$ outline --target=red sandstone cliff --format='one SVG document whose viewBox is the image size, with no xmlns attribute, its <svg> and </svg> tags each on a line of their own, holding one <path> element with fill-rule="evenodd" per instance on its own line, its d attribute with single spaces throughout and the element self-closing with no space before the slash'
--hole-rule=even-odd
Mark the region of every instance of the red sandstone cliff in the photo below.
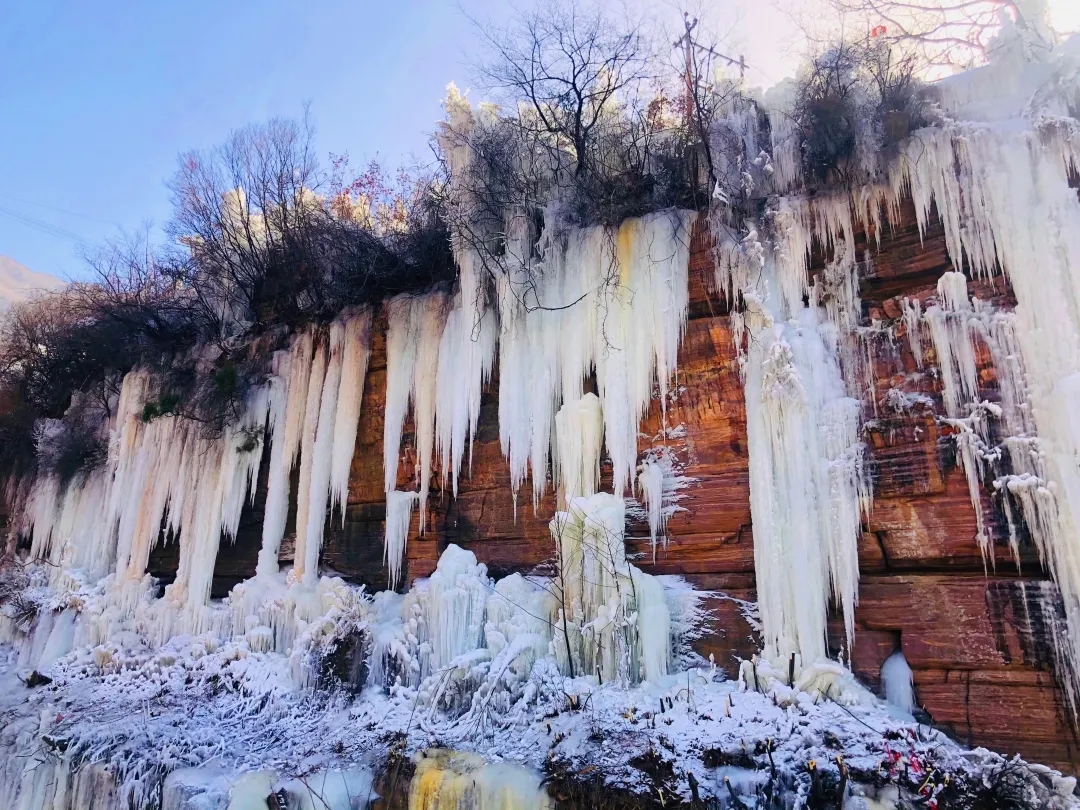
<svg viewBox="0 0 1080 810">
<path fill-rule="evenodd" d="M 1020 571 L 1010 557 L 1000 520 L 992 521 L 997 563 L 985 567 L 976 540 L 975 518 L 962 472 L 955 467 L 948 438 L 933 417 L 941 408 L 931 343 L 923 342 L 928 374 L 911 377 L 917 366 L 905 340 L 869 337 L 873 362 L 873 394 L 868 383 L 863 399 L 866 441 L 873 461 L 874 507 L 860 544 L 861 583 L 851 666 L 869 685 L 877 687 L 881 663 L 899 646 L 914 671 L 917 699 L 935 723 L 961 740 L 1075 772 L 1080 764 L 1080 743 L 1054 676 L 1054 659 L 1046 625 L 1061 607 L 1031 545 L 1022 546 Z M 668 527 L 668 542 L 652 564 L 646 527 L 633 527 L 631 547 L 647 572 L 681 574 L 699 587 L 714 590 L 715 631 L 698 646 L 732 672 L 736 656 L 750 656 L 756 649 L 752 630 L 734 599 L 754 599 L 753 531 L 750 508 L 745 402 L 726 307 L 711 290 L 712 262 L 706 232 L 698 228 L 691 253 L 691 315 L 682 348 L 676 393 L 668 410 L 668 426 L 683 425 L 679 438 L 663 439 L 657 401 L 641 429 L 640 449 L 667 442 L 692 481 Z M 447 543 L 469 547 L 496 577 L 541 566 L 552 551 L 546 523 L 554 510 L 550 495 L 534 513 L 528 483 L 521 489 L 515 522 L 508 469 L 498 445 L 497 378 L 485 392 L 478 437 L 457 498 L 441 491 L 436 470 L 425 536 L 417 536 L 415 518 L 407 552 L 408 581 L 429 574 Z M 384 588 L 382 436 L 386 378 L 385 318 L 377 321 L 345 516 L 332 515 L 322 555 L 322 565 L 376 589 Z M 921 241 L 909 209 L 903 226 L 882 234 L 880 251 L 871 239 L 872 263 L 863 274 L 861 294 L 867 322 L 899 316 L 898 296 L 934 296 L 938 277 L 951 266 L 940 230 L 930 230 Z M 217 597 L 254 569 L 260 526 L 258 505 L 246 514 L 235 546 L 222 546 L 214 584 Z M 936 405 L 897 412 L 882 403 L 886 390 L 895 386 L 931 397 Z M 400 488 L 410 488 L 414 472 L 412 438 L 408 422 L 403 441 Z M 1011 306 L 1010 291 L 1001 280 L 997 288 L 973 283 L 972 293 Z M 156 550 L 150 571 L 168 576 L 176 546 Z M 983 382 L 992 397 L 995 372 L 985 356 L 979 364 Z M 844 642 L 842 622 L 833 622 L 830 639 L 837 653 Z M 988 498 L 984 512 L 993 518 L 995 508 Z M 292 554 L 287 540 L 281 555 Z"/>
</svg>

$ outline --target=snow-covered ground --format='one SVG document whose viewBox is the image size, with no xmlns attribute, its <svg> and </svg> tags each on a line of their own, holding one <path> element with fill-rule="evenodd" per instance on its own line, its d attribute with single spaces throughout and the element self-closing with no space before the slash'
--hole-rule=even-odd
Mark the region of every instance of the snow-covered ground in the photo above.
<svg viewBox="0 0 1080 810">
<path fill-rule="evenodd" d="M 708 662 L 681 654 L 685 667 L 643 682 L 567 676 L 560 669 L 556 644 L 540 645 L 523 623 L 524 580 L 517 582 L 513 615 L 499 614 L 509 601 L 468 553 L 451 547 L 442 577 L 456 564 L 452 581 L 420 581 L 410 594 L 369 596 L 326 577 L 318 585 L 322 613 L 302 622 L 289 648 L 275 652 L 261 633 L 178 635 L 158 648 L 130 621 L 101 644 L 79 646 L 53 660 L 75 637 L 72 606 L 92 615 L 102 594 L 89 587 L 58 599 L 31 573 L 28 595 L 43 608 L 29 637 L 6 625 L 15 644 L 5 644 L 0 671 L 0 806 L 20 809 L 157 806 L 178 810 L 255 807 L 273 790 L 293 795 L 294 804 L 330 808 L 364 808 L 372 791 L 411 793 L 410 807 L 477 807 L 468 791 L 452 802 L 448 793 L 485 784 L 504 798 L 491 807 L 540 807 L 549 802 L 542 778 L 573 807 L 591 807 L 597 796 L 613 792 L 648 806 L 690 804 L 693 793 L 722 807 L 833 806 L 842 782 L 850 789 L 846 808 L 961 807 L 978 791 L 1013 791 L 1029 807 L 1078 808 L 1073 779 L 983 750 L 968 751 L 867 692 L 841 665 L 827 661 L 803 668 L 792 661 L 795 685 L 763 661 L 745 661 L 739 680 L 728 680 Z M 417 643 L 438 610 L 431 599 L 439 588 L 452 605 L 482 604 L 483 631 L 464 629 L 476 642 L 434 667 L 434 639 Z M 387 765 L 402 757 L 420 762 L 415 775 L 388 776 Z M 460 754 L 423 756 L 428 749 L 449 749 Z M 686 593 L 675 589 L 673 613 Z M 95 795 L 96 805 L 75 798 Z"/>
</svg>

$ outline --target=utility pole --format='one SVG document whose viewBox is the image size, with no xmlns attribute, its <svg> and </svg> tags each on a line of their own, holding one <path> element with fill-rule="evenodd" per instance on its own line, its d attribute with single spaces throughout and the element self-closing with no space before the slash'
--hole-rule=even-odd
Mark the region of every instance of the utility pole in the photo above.
<svg viewBox="0 0 1080 810">
<path fill-rule="evenodd" d="M 694 85 L 696 79 L 694 67 L 693 52 L 695 45 L 692 38 L 692 33 L 698 22 L 697 17 L 691 21 L 688 13 L 684 11 L 685 34 L 676 41 L 675 46 L 677 47 L 681 44 L 684 50 L 685 70 L 685 92 L 684 109 L 685 121 L 688 127 L 695 105 L 695 89 Z"/>
<path fill-rule="evenodd" d="M 674 47 L 682 47 L 684 52 L 686 94 L 684 107 L 688 123 L 695 107 L 697 89 L 696 84 L 699 79 L 699 73 L 708 71 L 713 58 L 721 59 L 729 65 L 739 67 L 740 85 L 745 79 L 745 73 L 748 66 L 743 55 L 739 55 L 738 60 L 719 53 L 711 46 L 707 48 L 693 39 L 693 32 L 699 21 L 696 17 L 692 21 L 688 13 L 684 11 L 684 21 L 685 33 L 674 42 Z M 705 71 L 696 70 L 694 54 L 695 49 L 707 54 Z"/>
</svg>

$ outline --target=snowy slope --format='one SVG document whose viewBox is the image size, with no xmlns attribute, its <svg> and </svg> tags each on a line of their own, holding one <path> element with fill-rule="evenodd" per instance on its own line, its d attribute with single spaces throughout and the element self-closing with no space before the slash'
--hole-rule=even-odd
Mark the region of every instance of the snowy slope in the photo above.
<svg viewBox="0 0 1080 810">
<path fill-rule="evenodd" d="M 33 271 L 7 256 L 0 255 L 0 312 L 14 303 L 25 299 L 36 290 L 52 290 L 63 286 L 63 281 L 55 276 Z"/>
</svg>

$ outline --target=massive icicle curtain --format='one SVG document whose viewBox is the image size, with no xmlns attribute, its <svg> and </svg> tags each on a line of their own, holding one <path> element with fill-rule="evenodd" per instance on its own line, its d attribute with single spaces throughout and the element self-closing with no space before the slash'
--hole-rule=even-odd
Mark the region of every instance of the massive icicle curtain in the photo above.
<svg viewBox="0 0 1080 810">
<path fill-rule="evenodd" d="M 976 510 L 980 514 L 978 483 L 985 470 L 994 476 L 993 486 L 1002 494 L 1015 550 L 1015 508 L 1059 587 L 1064 601 L 1069 636 L 1059 654 L 1066 692 L 1075 709 L 1080 686 L 1076 679 L 1076 662 L 1080 660 L 1080 370 L 1080 206 L 1069 179 L 1080 167 L 1080 135 L 1075 120 L 1047 118 L 1027 127 L 957 124 L 924 133 L 904 150 L 906 159 L 893 181 L 894 188 L 909 187 L 923 229 L 935 205 L 943 221 L 949 254 L 975 278 L 988 278 L 1003 271 L 1018 301 L 1014 313 L 996 313 L 984 302 L 968 297 L 964 278 L 948 273 L 939 284 L 939 304 L 925 315 L 942 370 L 947 413 L 959 430 L 960 453 Z M 975 340 L 987 345 L 999 379 L 1000 401 L 990 404 L 980 401 L 973 356 Z M 997 420 L 1001 446 L 988 445 L 988 419 Z M 981 541 L 988 546 L 980 520 Z"/>
<path fill-rule="evenodd" d="M 1077 703 L 1080 650 L 1080 403 L 1080 206 L 1070 180 L 1080 167 L 1080 130 L 1072 118 L 1046 117 L 1029 123 L 1015 118 L 999 123 L 953 122 L 914 133 L 885 172 L 883 184 L 812 198 L 783 197 L 771 213 L 772 244 L 763 250 L 752 223 L 746 238 L 718 244 L 718 287 L 742 294 L 744 307 L 732 317 L 739 347 L 749 332 L 745 371 L 758 592 L 767 654 L 823 651 L 824 589 L 829 579 L 850 627 L 858 572 L 855 545 L 859 509 L 869 506 L 856 443 L 860 420 L 856 404 L 842 394 L 858 396 L 865 365 L 855 333 L 859 312 L 853 226 L 880 234 L 883 214 L 898 221 L 901 198 L 912 196 L 921 233 L 935 214 L 943 221 L 948 253 L 960 271 L 946 272 L 938 283 L 937 303 L 904 300 L 901 319 L 918 366 L 922 369 L 925 337 L 933 345 L 943 391 L 944 419 L 952 428 L 978 522 L 978 542 L 992 563 L 982 492 L 986 486 L 1001 499 L 1014 555 L 1023 525 L 1060 588 L 1068 621 L 1068 638 L 1058 639 L 1059 672 L 1071 704 Z M 988 281 L 1003 272 L 1018 302 L 1013 313 L 968 295 L 967 276 Z M 985 401 L 975 365 L 980 346 L 989 354 L 998 379 L 993 401 Z M 823 244 L 832 258 L 812 284 L 806 275 L 806 258 L 812 238 Z M 802 306 L 802 298 L 824 305 L 828 318 Z M 786 521 L 806 515 L 819 516 L 795 526 Z"/>
<path fill-rule="evenodd" d="M 767 248 L 759 241 L 755 224 L 740 242 L 719 240 L 717 245 L 716 286 L 731 297 L 742 297 L 742 309 L 733 313 L 733 331 L 742 362 L 746 408 L 756 580 L 765 656 L 775 662 L 786 662 L 794 653 L 802 666 L 826 657 L 826 627 L 830 593 L 841 607 L 849 640 L 853 634 L 858 591 L 858 541 L 862 519 L 870 508 L 870 487 L 864 468 L 859 393 L 841 371 L 851 371 L 853 352 L 845 351 L 858 315 L 853 209 L 846 195 L 814 199 L 782 198 L 766 226 L 771 234 Z M 811 244 L 815 238 L 833 255 L 830 263 L 813 283 L 808 272 Z"/>
<path fill-rule="evenodd" d="M 263 458 L 263 432 L 268 424 L 271 447 L 267 502 L 258 572 L 263 578 L 278 573 L 277 559 L 289 507 L 289 478 L 299 455 L 300 463 L 294 576 L 308 585 L 315 581 L 328 499 L 344 508 L 370 347 L 371 313 L 365 310 L 344 312 L 322 336 L 308 329 L 294 336 L 289 349 L 275 352 L 270 380 L 248 392 L 242 418 L 219 438 L 204 438 L 197 423 L 172 415 L 145 420 L 143 407 L 157 398 L 156 382 L 147 371 L 137 370 L 126 375 L 109 430 L 111 437 L 107 464 L 84 477 L 77 477 L 62 489 L 54 477 L 36 477 L 25 494 L 21 529 L 32 536 L 32 554 L 55 563 L 57 578 L 74 569 L 92 581 L 111 572 L 120 591 L 124 583 L 133 583 L 132 593 L 138 593 L 151 549 L 164 529 L 176 537 L 181 555 L 176 580 L 166 588 L 167 601 L 185 607 L 196 629 L 209 596 L 220 537 L 234 537 L 246 498 L 254 496 L 254 480 Z"/>
<path fill-rule="evenodd" d="M 825 627 L 830 594 L 842 609 L 850 639 L 858 590 L 857 538 L 871 501 L 860 439 L 860 400 L 870 383 L 859 341 L 857 227 L 876 234 L 910 193 L 923 229 L 935 207 L 944 222 L 949 254 L 972 277 L 1006 273 L 1019 303 L 1012 314 L 968 298 L 965 277 L 955 271 L 942 277 L 936 302 L 905 301 L 902 320 L 919 364 L 926 344 L 934 346 L 949 419 L 982 528 L 981 490 L 987 477 L 1003 498 L 1015 542 L 1026 526 L 1064 595 L 1070 637 L 1061 652 L 1066 664 L 1080 657 L 1080 427 L 1080 210 L 1068 174 L 1077 170 L 1080 135 L 1055 119 L 1029 127 L 958 124 L 917 132 L 876 186 L 807 196 L 774 196 L 761 223 L 750 222 L 736 239 L 717 238 L 717 286 L 734 301 L 732 323 L 745 381 L 756 572 L 766 656 L 785 663 L 794 652 L 807 664 L 825 655 Z M 413 513 L 423 531 L 431 477 L 438 468 L 444 489 L 457 490 L 478 425 L 481 391 L 499 367 L 499 431 L 515 497 L 528 480 L 533 504 L 553 488 L 565 509 L 551 527 L 559 546 L 563 529 L 616 520 L 608 506 L 575 502 L 598 491 L 601 447 L 611 458 L 615 499 L 640 490 L 647 504 L 653 542 L 662 520 L 664 476 L 647 458 L 639 475 L 638 426 L 656 391 L 665 409 L 687 312 L 691 212 L 663 211 L 613 227 L 582 228 L 529 245 L 517 218 L 508 214 L 507 249 L 494 273 L 468 248 L 457 245 L 460 285 L 387 301 L 387 382 L 383 462 L 387 510 L 385 549 L 392 585 L 398 585 Z M 64 488 L 51 478 L 37 479 L 23 496 L 22 529 L 32 532 L 34 553 L 57 563 L 57 578 L 79 569 L 91 580 L 112 572 L 117 583 L 139 583 L 162 524 L 180 539 L 180 569 L 166 596 L 187 610 L 197 628 L 208 597 L 219 536 L 233 534 L 263 455 L 262 430 L 269 425 L 269 484 L 257 580 L 273 579 L 289 506 L 290 476 L 299 463 L 295 579 L 308 586 L 316 582 L 325 515 L 345 502 L 370 343 L 371 311 L 346 312 L 325 331 L 302 330 L 274 359 L 268 383 L 251 389 L 243 418 L 213 442 L 176 416 L 143 421 L 142 406 L 156 396 L 154 379 L 142 370 L 127 375 L 110 430 L 112 438 L 108 465 Z M 983 403 L 975 373 L 975 341 L 988 347 L 1000 382 L 996 403 Z M 398 466 L 403 429 L 411 411 L 417 456 L 415 481 L 403 480 Z M 652 585 L 620 556 L 610 575 L 655 603 Z M 631 605 L 606 607 L 582 591 L 575 609 L 591 623 Z M 815 240 L 829 257 L 821 273 L 809 274 L 809 253 Z M 565 550 L 604 547 L 600 535 L 581 545 L 572 530 Z M 605 669 L 591 652 L 579 657 Z"/>
<path fill-rule="evenodd" d="M 564 495 L 590 494 L 597 489 L 601 440 L 613 461 L 615 494 L 632 494 L 638 472 L 638 427 L 658 386 L 664 408 L 687 315 L 689 246 L 695 214 L 683 211 L 664 211 L 624 223 L 620 228 L 593 227 L 574 231 L 547 249 L 542 263 L 508 262 L 496 279 L 496 301 L 485 307 L 471 269 L 479 263 L 465 256 L 460 293 L 452 299 L 441 291 L 389 301 L 387 400 L 383 451 L 388 510 L 386 546 L 392 581 L 398 578 L 412 511 L 419 504 L 421 532 L 435 456 L 438 452 L 444 481 L 456 488 L 465 453 L 477 428 L 481 390 L 498 354 L 500 442 L 509 463 L 514 496 L 529 476 L 534 506 L 549 485 L 549 466 Z M 416 435 L 418 491 L 397 491 L 401 430 L 411 403 Z M 585 388 L 595 374 L 596 394 Z"/>
<path fill-rule="evenodd" d="M 511 284 L 525 288 L 524 268 L 509 269 L 492 307 L 477 306 L 479 281 L 466 270 L 456 297 L 440 290 L 388 301 L 388 369 L 384 446 L 387 522 L 386 549 L 392 584 L 397 584 L 412 514 L 418 505 L 422 532 L 430 478 L 438 455 L 444 482 L 456 489 L 464 458 L 476 430 L 482 387 L 491 375 L 498 346 L 500 377 L 500 436 L 511 466 L 515 492 L 531 471 L 534 501 L 549 487 L 549 463 L 566 496 L 587 495 L 597 490 L 601 443 L 605 441 L 614 462 L 616 493 L 631 493 L 637 474 L 637 428 L 657 385 L 665 402 L 687 313 L 687 270 L 693 213 L 667 210 L 613 229 L 593 228 L 569 234 L 563 245 L 550 248 L 542 268 L 530 268 L 528 295 L 513 295 Z M 61 490 L 54 478 L 36 479 L 27 496 L 23 529 L 33 532 L 34 553 L 99 576 L 114 568 L 119 579 L 141 580 L 162 523 L 180 542 L 180 571 L 167 596 L 195 610 L 207 601 L 220 536 L 233 536 L 263 457 L 262 427 L 268 426 L 269 476 L 258 576 L 274 576 L 289 509 L 291 474 L 299 463 L 294 578 L 308 585 L 315 583 L 328 503 L 340 512 L 344 507 L 370 348 L 372 313 L 366 309 L 342 314 L 323 334 L 307 328 L 294 336 L 289 348 L 275 353 L 268 381 L 249 392 L 243 418 L 219 440 L 202 438 L 197 425 L 171 415 L 145 422 L 142 407 L 156 397 L 155 380 L 144 370 L 127 375 L 111 430 L 109 464 Z M 411 406 L 416 437 L 417 489 L 398 489 L 398 463 L 403 424 Z M 585 392 L 594 374 L 598 394 Z"/>
</svg>

